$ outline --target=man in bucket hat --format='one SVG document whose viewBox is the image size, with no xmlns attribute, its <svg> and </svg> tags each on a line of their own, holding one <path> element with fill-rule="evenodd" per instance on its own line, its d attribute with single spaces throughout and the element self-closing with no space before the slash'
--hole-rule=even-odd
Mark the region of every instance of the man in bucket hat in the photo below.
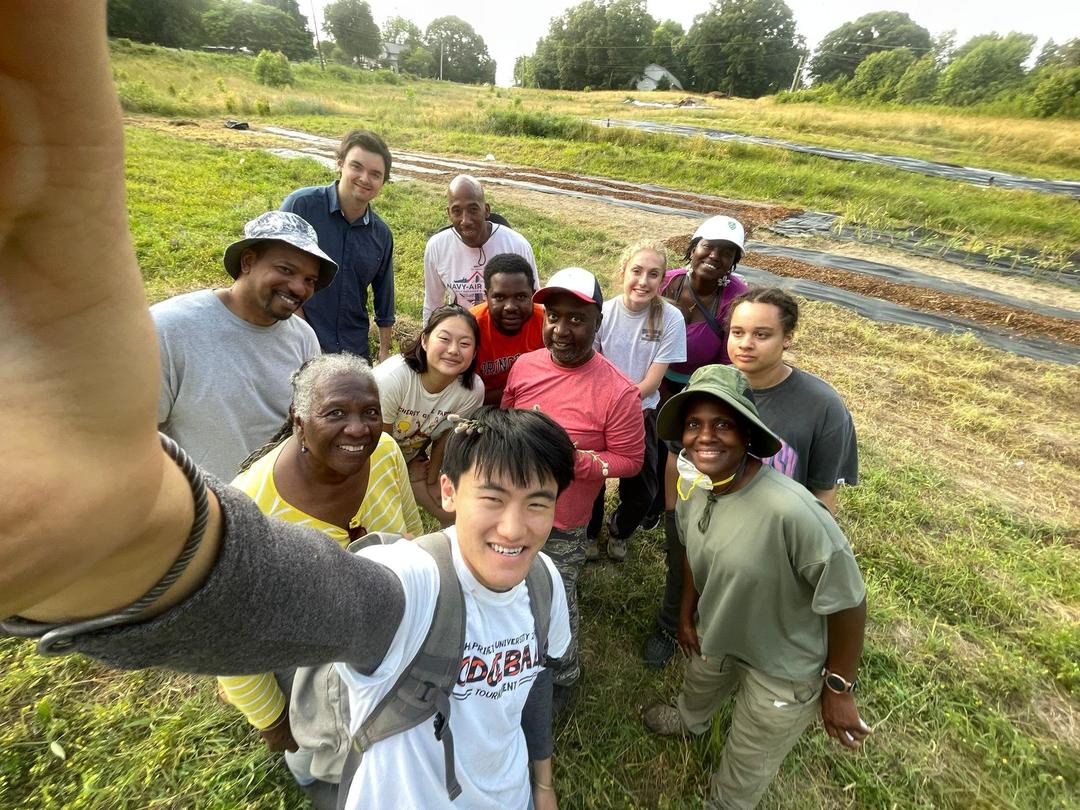
<svg viewBox="0 0 1080 810">
<path fill-rule="evenodd" d="M 314 229 L 298 215 L 271 210 L 245 224 L 244 238 L 227 247 L 222 263 L 234 282 L 230 287 L 218 290 L 201 290 L 177 296 L 150 307 L 158 338 L 161 358 L 161 384 L 158 412 L 159 429 L 185 447 L 200 466 L 226 481 L 231 480 L 243 460 L 281 427 L 288 413 L 291 396 L 289 375 L 306 360 L 321 353 L 313 329 L 301 318 L 291 317 L 317 291 L 330 283 L 338 267 L 319 247 Z"/>
<path fill-rule="evenodd" d="M 802 486 L 760 460 L 777 454 L 782 441 L 762 422 L 753 403 L 745 395 L 746 379 L 732 366 L 708 365 L 696 370 L 685 389 L 668 400 L 657 417 L 658 438 L 682 442 L 678 460 L 676 520 L 685 549 L 682 562 L 683 589 L 678 626 L 678 642 L 688 660 L 682 687 L 675 703 L 655 703 L 642 714 L 645 726 L 658 735 L 704 735 L 718 709 L 734 694 L 735 706 L 718 768 L 712 775 L 706 807 L 745 810 L 755 807 L 803 730 L 819 715 L 826 733 L 847 748 L 858 748 L 871 730 L 859 716 L 854 696 L 866 618 L 866 592 L 851 547 L 826 507 Z"/>
</svg>

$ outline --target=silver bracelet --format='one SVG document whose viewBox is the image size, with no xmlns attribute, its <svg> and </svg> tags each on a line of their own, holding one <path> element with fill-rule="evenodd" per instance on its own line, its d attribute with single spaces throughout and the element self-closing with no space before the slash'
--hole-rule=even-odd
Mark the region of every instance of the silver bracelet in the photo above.
<svg viewBox="0 0 1080 810">
<path fill-rule="evenodd" d="M 8 635 L 26 638 L 38 638 L 37 650 L 41 655 L 54 656 L 64 654 L 74 645 L 75 637 L 90 632 L 132 622 L 149 606 L 161 597 L 183 574 L 201 544 L 209 518 L 209 502 L 206 484 L 198 467 L 176 442 L 160 432 L 159 437 L 163 450 L 179 465 L 191 488 L 194 501 L 194 519 L 189 535 L 179 556 L 158 582 L 142 596 L 127 606 L 111 614 L 69 623 L 48 623 L 34 622 L 12 617 L 0 622 L 0 631 Z"/>
</svg>

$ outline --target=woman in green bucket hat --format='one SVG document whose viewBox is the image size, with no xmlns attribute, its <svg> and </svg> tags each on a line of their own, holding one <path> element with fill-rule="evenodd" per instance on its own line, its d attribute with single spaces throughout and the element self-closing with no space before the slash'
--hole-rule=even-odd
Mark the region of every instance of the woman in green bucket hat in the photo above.
<svg viewBox="0 0 1080 810">
<path fill-rule="evenodd" d="M 685 389 L 663 405 L 656 423 L 660 439 L 681 441 L 676 519 L 685 550 L 683 573 L 684 583 L 677 639 L 688 660 L 683 686 L 674 704 L 656 703 L 644 711 L 644 723 L 656 734 L 688 736 L 705 733 L 715 712 L 734 693 L 735 703 L 730 729 L 717 771 L 711 777 L 707 807 L 752 808 L 757 804 L 797 739 L 819 713 L 827 734 L 849 748 L 857 748 L 870 730 L 859 716 L 853 697 L 866 617 L 865 587 L 849 544 L 827 509 L 800 485 L 758 460 L 778 452 L 781 441 L 762 422 L 753 403 L 742 394 L 750 387 L 741 373 L 731 366 L 709 365 L 696 370 Z"/>
</svg>

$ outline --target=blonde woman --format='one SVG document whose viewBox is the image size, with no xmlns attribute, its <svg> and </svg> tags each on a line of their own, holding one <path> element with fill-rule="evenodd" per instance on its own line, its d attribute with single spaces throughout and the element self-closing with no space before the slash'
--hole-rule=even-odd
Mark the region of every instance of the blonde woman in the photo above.
<svg viewBox="0 0 1080 810">
<path fill-rule="evenodd" d="M 608 535 L 607 552 L 610 559 L 617 561 L 625 560 L 628 539 L 637 527 L 655 497 L 658 488 L 655 410 L 659 401 L 659 388 L 670 363 L 686 361 L 686 333 L 679 309 L 660 295 L 667 264 L 667 255 L 663 246 L 653 242 L 639 242 L 628 247 L 622 254 L 614 281 L 621 293 L 604 303 L 602 320 L 594 346 L 638 387 L 646 433 L 644 464 L 634 477 L 620 479 L 618 506 L 607 522 Z M 598 559 L 598 538 L 604 522 L 604 491 L 600 490 L 588 529 L 587 559 Z"/>
</svg>

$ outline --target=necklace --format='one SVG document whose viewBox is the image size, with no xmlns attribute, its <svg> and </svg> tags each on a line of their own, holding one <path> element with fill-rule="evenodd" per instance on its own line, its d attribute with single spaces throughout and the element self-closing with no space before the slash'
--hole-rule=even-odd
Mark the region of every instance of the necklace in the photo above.
<svg viewBox="0 0 1080 810">
<path fill-rule="evenodd" d="M 711 295 L 707 308 L 701 297 L 700 298 L 694 289 L 692 281 L 688 275 L 689 281 L 686 288 L 692 300 L 686 310 L 687 314 L 692 314 L 695 307 L 702 310 L 705 313 L 711 314 L 715 312 L 717 300 L 722 287 L 718 285 Z"/>
</svg>

